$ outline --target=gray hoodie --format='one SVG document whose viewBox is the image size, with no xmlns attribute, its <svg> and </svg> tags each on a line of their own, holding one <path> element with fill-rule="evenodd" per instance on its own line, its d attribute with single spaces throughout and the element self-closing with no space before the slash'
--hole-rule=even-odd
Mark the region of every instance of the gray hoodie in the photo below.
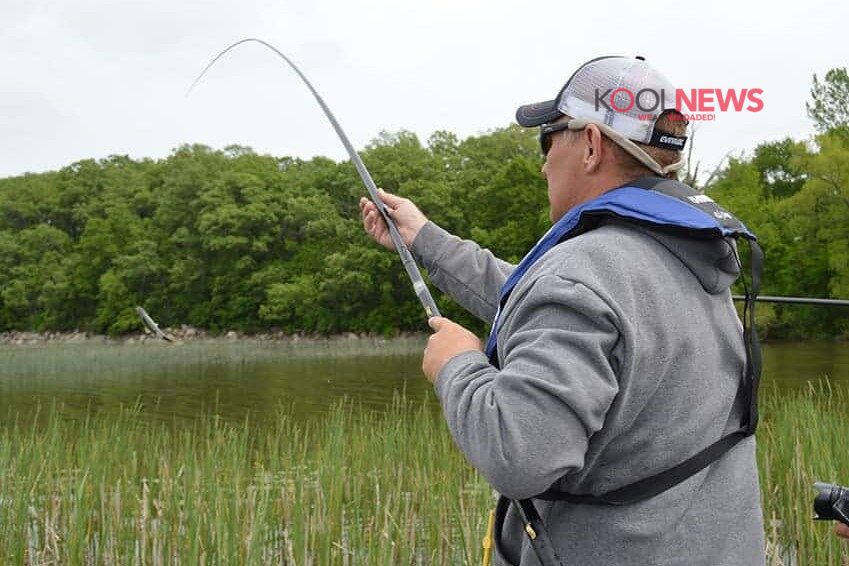
<svg viewBox="0 0 849 566">
<path fill-rule="evenodd" d="M 435 387 L 453 438 L 467 459 L 504 496 L 519 499 L 531 497 L 556 484 L 566 493 L 598 495 L 671 468 L 739 426 L 745 407 L 737 394 L 745 358 L 742 331 L 728 288 L 739 274 L 729 243 L 722 241 L 696 241 L 614 221 L 557 245 L 532 266 L 514 290 L 501 314 L 497 353 L 501 370 L 491 365 L 481 351 L 457 354 L 440 370 Z M 747 438 L 706 469 L 652 499 L 620 508 L 534 500 L 563 563 L 581 565 L 759 565 L 765 563 L 763 523 L 753 437 Z M 500 289 L 514 266 L 495 258 L 490 252 L 428 223 L 413 242 L 412 252 L 436 285 L 483 321 L 493 322 Z M 510 508 L 501 538 L 503 553 L 495 552 L 494 564 L 538 564 L 514 508 Z"/>
</svg>

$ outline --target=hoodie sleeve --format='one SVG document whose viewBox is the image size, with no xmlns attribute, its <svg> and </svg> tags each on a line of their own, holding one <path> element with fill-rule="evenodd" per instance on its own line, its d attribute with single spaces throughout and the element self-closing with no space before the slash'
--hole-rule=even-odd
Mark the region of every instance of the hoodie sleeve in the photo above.
<svg viewBox="0 0 849 566">
<path fill-rule="evenodd" d="M 488 323 L 492 323 L 497 310 L 501 288 L 515 266 L 497 258 L 489 251 L 468 240 L 462 240 L 444 230 L 432 222 L 428 222 L 420 231 L 411 247 L 411 251 L 418 264 L 426 268 L 430 279 L 435 285 L 471 313 Z"/>
<path fill-rule="evenodd" d="M 594 291 L 582 284 L 554 275 L 544 275 L 530 285 L 505 321 L 498 340 L 503 340 L 503 364 L 500 370 L 489 364 L 486 355 L 480 352 L 464 352 L 447 361 L 437 377 L 436 388 L 452 436 L 470 463 L 482 473 L 497 491 L 510 498 L 527 498 L 544 491 L 563 476 L 582 469 L 589 438 L 602 427 L 606 414 L 618 391 L 618 382 L 610 358 L 619 336 L 614 312 Z"/>
</svg>

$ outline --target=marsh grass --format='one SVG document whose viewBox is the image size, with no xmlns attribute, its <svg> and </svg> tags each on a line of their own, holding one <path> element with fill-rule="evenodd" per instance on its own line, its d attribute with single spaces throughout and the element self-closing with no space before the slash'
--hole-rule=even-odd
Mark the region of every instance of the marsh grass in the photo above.
<svg viewBox="0 0 849 566">
<path fill-rule="evenodd" d="M 414 404 L 398 395 L 387 412 L 368 411 L 350 402 L 338 403 L 324 417 L 297 422 L 286 407 L 260 426 L 248 419 L 236 424 L 209 413 L 190 422 L 150 420 L 141 405 L 70 420 L 64 418 L 62 406 L 41 407 L 42 414 L 19 418 L 0 432 L 0 562 L 11 564 L 473 564 L 480 562 L 480 541 L 493 500 L 490 488 L 462 459 L 432 402 Z M 771 564 L 849 564 L 847 546 L 831 534 L 830 525 L 811 522 L 814 480 L 848 482 L 846 415 L 849 395 L 824 383 L 789 395 L 766 389 L 763 399 L 763 423 L 759 435 L 759 457 Z"/>
<path fill-rule="evenodd" d="M 832 522 L 813 522 L 814 481 L 820 481 L 845 485 L 849 483 L 849 391 L 845 387 L 834 387 L 827 379 L 809 383 L 807 388 L 795 391 L 766 390 L 762 396 L 761 407 L 762 420 L 758 433 L 758 457 L 770 565 L 849 565 L 849 546 L 832 534 Z"/>
<path fill-rule="evenodd" d="M 0 431 L 0 563 L 125 564 L 394 564 L 398 563 L 453 564 L 476 561 L 478 535 L 493 497 L 490 490 L 459 456 L 437 414 L 424 403 L 414 407 L 399 396 L 385 413 L 362 411 L 349 402 L 336 405 L 324 419 L 296 423 L 282 407 L 271 425 L 256 427 L 248 420 L 234 425 L 212 415 L 171 425 L 146 419 L 141 405 L 71 423 L 62 418 L 62 407 L 50 407 L 35 426 L 20 422 Z"/>
</svg>

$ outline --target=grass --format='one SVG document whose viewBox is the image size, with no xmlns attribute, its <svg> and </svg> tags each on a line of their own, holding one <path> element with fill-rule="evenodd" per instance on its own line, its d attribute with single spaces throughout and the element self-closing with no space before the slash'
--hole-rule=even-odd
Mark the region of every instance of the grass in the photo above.
<svg viewBox="0 0 849 566">
<path fill-rule="evenodd" d="M 190 422 L 165 423 L 148 418 L 142 405 L 68 420 L 62 406 L 51 406 L 0 431 L 0 562 L 11 564 L 475 564 L 480 562 L 480 540 L 493 499 L 489 486 L 462 460 L 432 403 L 413 404 L 399 396 L 387 412 L 366 411 L 350 403 L 337 404 L 325 418 L 296 422 L 286 407 L 260 426 L 248 420 L 235 424 L 209 414 Z M 849 393 L 822 384 L 793 394 L 764 391 L 759 453 L 770 564 L 848 564 L 849 550 L 831 532 L 830 526 L 811 521 L 814 480 L 849 483 L 849 461 L 845 454 Z"/>
<path fill-rule="evenodd" d="M 831 523 L 813 521 L 812 501 L 816 493 L 813 487 L 815 481 L 849 485 L 849 453 L 846 448 L 849 437 L 849 388 L 832 386 L 826 379 L 794 392 L 767 390 L 762 396 L 761 407 L 762 419 L 758 434 L 758 457 L 770 565 L 849 565 L 849 546 L 833 535 Z"/>
<path fill-rule="evenodd" d="M 438 417 L 424 404 L 414 407 L 399 397 L 387 413 L 356 411 L 351 403 L 339 405 L 322 421 L 297 425 L 283 408 L 271 426 L 254 427 L 249 420 L 237 426 L 208 415 L 187 426 L 150 423 L 140 406 L 66 426 L 59 407 L 51 407 L 42 427 L 12 426 L 0 434 L 0 563 L 183 564 L 394 564 L 398 563 L 453 564 L 476 561 L 476 542 L 492 498 L 491 491 L 462 460 Z"/>
</svg>

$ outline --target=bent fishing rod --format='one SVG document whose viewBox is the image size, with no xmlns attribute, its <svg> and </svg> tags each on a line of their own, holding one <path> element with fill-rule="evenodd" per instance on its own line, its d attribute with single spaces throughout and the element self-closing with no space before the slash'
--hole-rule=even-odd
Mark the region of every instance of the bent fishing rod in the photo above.
<svg viewBox="0 0 849 566">
<path fill-rule="evenodd" d="M 753 299 L 759 302 L 790 304 L 816 305 L 825 306 L 849 306 L 849 300 L 843 299 L 810 298 L 804 297 L 774 296 L 758 296 Z M 743 301 L 747 300 L 745 296 L 737 295 L 733 295 L 733 299 L 739 301 Z"/>
<path fill-rule="evenodd" d="M 244 43 L 255 42 L 269 49 L 286 62 L 301 78 L 316 100 L 333 127 L 345 148 L 369 194 L 388 227 L 390 236 L 411 282 L 415 293 L 424 308 L 428 318 L 435 316 L 441 316 L 434 300 L 421 275 L 411 253 L 402 238 L 394 221 L 387 212 L 385 205 L 378 195 L 376 186 L 368 170 L 331 111 L 322 98 L 303 73 L 286 55 L 269 43 L 260 39 L 252 38 L 246 38 L 232 44 L 218 54 L 201 72 L 186 92 L 187 97 L 210 68 L 229 51 Z"/>
</svg>

